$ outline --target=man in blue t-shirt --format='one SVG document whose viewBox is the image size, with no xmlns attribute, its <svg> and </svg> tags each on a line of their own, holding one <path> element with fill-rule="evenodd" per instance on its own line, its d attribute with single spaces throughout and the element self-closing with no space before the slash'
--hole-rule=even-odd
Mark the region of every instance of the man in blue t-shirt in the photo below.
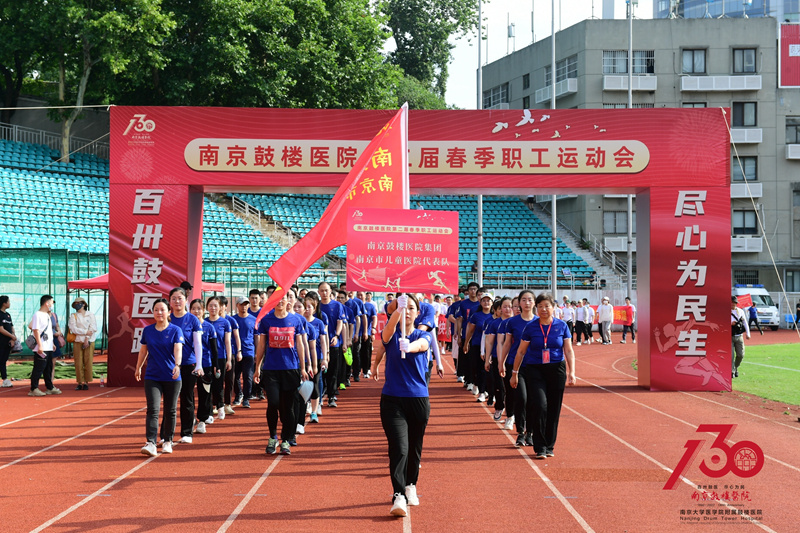
<svg viewBox="0 0 800 533">
<path fill-rule="evenodd" d="M 331 408 L 337 406 L 336 398 L 339 384 L 338 377 L 339 369 L 344 363 L 342 348 L 344 344 L 345 327 L 347 328 L 345 307 L 335 299 L 330 286 L 327 282 L 321 282 L 318 286 L 318 292 L 320 299 L 319 310 L 328 317 L 328 331 L 330 340 L 329 363 L 325 378 L 328 397 L 328 404 Z"/>
<path fill-rule="evenodd" d="M 461 301 L 455 316 L 457 321 L 456 334 L 458 338 L 459 348 L 463 351 L 462 343 L 466 337 L 466 331 L 469 320 L 473 313 L 477 312 L 480 308 L 480 302 L 478 298 L 478 294 L 480 287 L 477 282 L 470 282 L 467 287 L 467 297 Z M 463 378 L 466 372 L 466 368 L 462 368 L 459 364 L 458 373 L 459 378 Z"/>
<path fill-rule="evenodd" d="M 361 345 L 365 333 L 367 320 L 366 311 L 363 300 L 359 299 L 354 291 L 348 291 L 345 305 L 352 310 L 355 316 L 355 324 L 351 341 L 352 354 L 353 358 L 352 369 L 353 378 L 356 382 L 360 381 L 360 371 L 362 366 L 360 361 Z"/>
<path fill-rule="evenodd" d="M 256 321 L 256 316 L 250 313 L 248 307 L 251 301 L 240 296 L 236 301 L 237 314 L 233 317 L 239 328 L 240 349 L 242 358 L 237 368 L 241 370 L 236 373 L 235 391 L 237 390 L 237 403 L 241 403 L 242 408 L 250 408 L 250 399 L 252 394 L 256 337 L 255 329 Z M 243 382 L 240 389 L 239 381 L 241 378 Z M 241 389 L 241 396 L 238 394 Z"/>
<path fill-rule="evenodd" d="M 337 293 L 337 300 L 344 306 L 347 319 L 348 329 L 348 333 L 344 348 L 345 355 L 349 349 L 352 358 L 354 338 L 356 336 L 357 324 L 361 317 L 358 313 L 359 309 L 347 305 L 347 294 L 344 290 Z M 352 371 L 352 366 L 355 361 L 351 359 L 351 363 L 348 365 L 346 359 L 344 367 L 340 367 L 339 378 L 340 388 L 345 387 L 350 385 L 350 378 Z"/>
<path fill-rule="evenodd" d="M 371 301 L 372 293 L 368 292 L 364 301 L 365 325 L 361 339 L 360 359 L 361 365 L 361 371 L 365 378 L 372 377 L 370 372 L 374 339 L 377 329 L 377 308 Z M 356 297 L 360 300 L 365 298 L 364 292 L 357 292 Z"/>
</svg>

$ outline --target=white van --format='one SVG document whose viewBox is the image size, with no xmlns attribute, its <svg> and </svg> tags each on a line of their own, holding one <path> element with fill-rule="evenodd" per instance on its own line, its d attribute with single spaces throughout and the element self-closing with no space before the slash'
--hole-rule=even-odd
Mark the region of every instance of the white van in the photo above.
<svg viewBox="0 0 800 533">
<path fill-rule="evenodd" d="M 767 290 L 760 284 L 738 284 L 734 285 L 732 294 L 738 297 L 743 295 L 750 294 L 754 307 L 756 307 L 759 324 L 763 326 L 768 326 L 774 331 L 779 329 L 780 323 L 780 317 L 778 309 Z"/>
</svg>

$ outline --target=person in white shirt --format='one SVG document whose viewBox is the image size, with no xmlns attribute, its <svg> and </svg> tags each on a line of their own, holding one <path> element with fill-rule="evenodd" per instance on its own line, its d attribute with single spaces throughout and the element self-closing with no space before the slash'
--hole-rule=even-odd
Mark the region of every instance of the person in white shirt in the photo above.
<svg viewBox="0 0 800 533">
<path fill-rule="evenodd" d="M 606 345 L 611 344 L 610 331 L 613 320 L 613 307 L 610 305 L 608 297 L 603 297 L 601 305 L 599 306 L 597 310 L 599 326 L 603 344 Z"/>
<path fill-rule="evenodd" d="M 575 301 L 576 307 L 574 308 L 575 322 L 575 345 L 581 345 L 581 341 L 582 335 L 586 336 L 585 330 L 586 311 L 583 305 L 583 301 L 579 299 Z M 588 336 L 585 337 L 588 339 Z"/>
<path fill-rule="evenodd" d="M 575 311 L 572 306 L 571 302 L 567 301 L 564 305 L 561 313 L 563 321 L 567 323 L 571 339 L 574 332 L 575 316 Z"/>
<path fill-rule="evenodd" d="M 584 298 L 583 301 L 583 306 L 585 310 L 585 328 L 586 342 L 590 344 L 594 341 L 593 335 L 593 331 L 592 331 L 595 318 L 597 312 L 589 305 L 588 299 Z"/>
<path fill-rule="evenodd" d="M 43 295 L 40 299 L 40 309 L 34 313 L 29 324 L 29 328 L 36 343 L 34 349 L 34 363 L 30 378 L 31 382 L 29 396 L 44 396 L 48 394 L 54 395 L 61 394 L 61 390 L 54 387 L 52 378 L 53 368 L 54 336 L 50 314 L 53 308 L 54 301 L 52 295 Z M 47 390 L 43 392 L 38 388 L 39 381 L 43 376 Z"/>
<path fill-rule="evenodd" d="M 71 304 L 75 312 L 69 316 L 69 333 L 76 335 L 73 344 L 73 355 L 75 367 L 77 385 L 76 390 L 88 390 L 88 383 L 93 382 L 93 352 L 98 329 L 96 323 L 95 315 L 88 311 L 88 304 L 84 298 L 79 297 Z"/>
</svg>

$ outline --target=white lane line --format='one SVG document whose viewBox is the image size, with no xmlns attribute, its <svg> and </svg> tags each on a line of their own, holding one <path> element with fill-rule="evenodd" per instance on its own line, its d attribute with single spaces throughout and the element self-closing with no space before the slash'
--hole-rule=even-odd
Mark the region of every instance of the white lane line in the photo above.
<svg viewBox="0 0 800 533">
<path fill-rule="evenodd" d="M 234 510 L 225 522 L 218 528 L 218 533 L 224 533 L 233 523 L 239 515 L 263 484 L 280 461 L 282 456 L 278 455 L 250 490 L 244 498 Z"/>
<path fill-rule="evenodd" d="M 72 512 L 97 497 L 102 495 L 108 490 L 157 458 L 159 457 L 157 456 L 149 458 L 114 480 L 99 489 L 79 502 L 72 506 L 53 518 L 31 531 L 31 533 L 37 533 L 45 529 L 71 513 Z"/>
<path fill-rule="evenodd" d="M 594 383 L 582 378 L 578 378 L 593 386 L 611 394 L 618 396 L 626 400 L 680 423 L 688 426 L 694 429 L 697 429 L 697 425 L 674 416 L 638 401 Z M 790 469 L 800 472 L 800 468 L 789 464 L 765 454 L 764 457 Z M 730 439 L 726 441 L 732 443 L 737 442 Z M 758 415 L 752 415 L 761 418 L 765 418 Z"/>
<path fill-rule="evenodd" d="M 132 412 L 122 416 L 116 419 L 95 427 L 84 432 L 56 443 L 6 464 L 0 466 L 0 470 L 12 466 L 21 462 L 71 441 L 108 426 L 142 411 L 147 407 L 143 407 Z"/>
<path fill-rule="evenodd" d="M 746 361 L 743 361 L 744 364 L 761 366 L 776 369 L 791 371 L 796 372 L 800 372 L 800 370 L 796 369 L 789 368 L 758 363 Z"/>
<path fill-rule="evenodd" d="M 411 520 L 411 508 L 407 506 L 408 509 L 405 517 L 403 517 L 403 533 L 412 533 Z"/>
<path fill-rule="evenodd" d="M 125 387 L 121 387 L 113 389 L 109 389 L 106 391 L 97 395 L 84 398 L 83 399 L 44 411 L 38 412 L 32 415 L 15 420 L 7 422 L 0 424 L 0 427 L 2 427 L 26 420 L 32 418 L 68 407 L 72 406 L 91 399 L 97 398 L 106 394 L 118 391 L 127 388 Z"/>
<path fill-rule="evenodd" d="M 575 410 L 564 403 L 564 407 L 585 421 L 608 435 L 642 457 L 656 465 L 667 472 L 671 473 L 674 471 L 660 462 L 603 427 Z M 753 518 L 747 515 L 740 515 L 754 524 L 763 530 L 772 533 L 777 533 L 764 524 Z M 681 480 L 690 487 L 696 488 L 698 484 L 681 475 Z M 732 510 L 736 510 L 737 508 L 723 501 L 717 501 L 719 504 Z"/>
<path fill-rule="evenodd" d="M 594 533 L 593 529 L 586 521 L 568 501 L 564 495 L 559 491 L 555 485 L 533 461 L 522 446 L 516 449 L 520 454 L 553 494 L 561 503 L 583 529 L 587 533 Z M 484 402 L 480 405 L 494 423 L 499 426 L 499 422 L 493 420 L 491 412 Z M 515 443 L 515 439 L 506 429 L 502 430 L 512 445 Z"/>
</svg>

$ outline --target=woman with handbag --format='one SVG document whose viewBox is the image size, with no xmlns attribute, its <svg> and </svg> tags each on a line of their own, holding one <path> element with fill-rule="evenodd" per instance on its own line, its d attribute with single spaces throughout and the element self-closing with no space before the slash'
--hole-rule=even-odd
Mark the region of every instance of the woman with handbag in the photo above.
<svg viewBox="0 0 800 533">
<path fill-rule="evenodd" d="M 68 325 L 69 331 L 67 335 L 67 342 L 72 342 L 77 386 L 75 390 L 88 390 L 88 383 L 93 382 L 93 360 L 94 344 L 97 333 L 96 320 L 94 314 L 89 312 L 88 304 L 84 298 L 79 297 L 74 300 L 71 306 L 75 311 L 69 318 Z"/>
<path fill-rule="evenodd" d="M 31 382 L 29 396 L 39 397 L 47 394 L 54 395 L 61 394 L 61 390 L 54 386 L 52 377 L 53 369 L 54 337 L 50 314 L 53 307 L 54 301 L 52 295 L 43 295 L 40 299 L 40 309 L 34 313 L 29 324 L 29 328 L 32 333 L 26 340 L 26 344 L 34 353 L 34 363 L 30 378 Z M 44 377 L 45 385 L 47 390 L 43 392 L 38 388 L 40 377 Z"/>
</svg>

